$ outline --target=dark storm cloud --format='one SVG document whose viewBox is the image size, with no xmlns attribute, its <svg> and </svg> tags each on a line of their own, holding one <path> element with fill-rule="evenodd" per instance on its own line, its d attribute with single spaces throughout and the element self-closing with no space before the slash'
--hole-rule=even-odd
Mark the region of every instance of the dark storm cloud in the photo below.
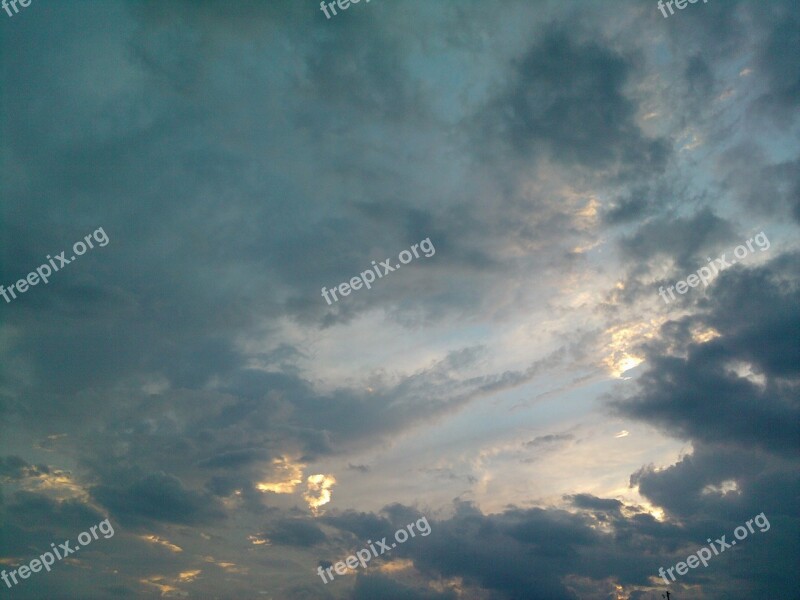
<svg viewBox="0 0 800 600">
<path fill-rule="evenodd" d="M 642 377 L 649 391 L 625 411 L 629 415 L 657 423 L 677 437 L 689 437 L 719 443 L 733 439 L 777 452 L 794 454 L 800 445 L 798 425 L 800 410 L 792 400 L 796 390 L 793 386 L 784 387 L 779 384 L 764 390 L 727 370 L 727 363 L 738 356 L 725 352 L 724 345 L 711 342 L 696 350 L 691 348 L 688 358 L 658 358 L 651 362 L 652 368 Z"/>
<path fill-rule="evenodd" d="M 541 151 L 548 151 L 557 160 L 570 165 L 577 164 L 592 168 L 607 167 L 621 162 L 628 168 L 641 168 L 657 172 L 663 168 L 668 154 L 668 146 L 664 140 L 646 138 L 635 123 L 636 104 L 622 91 L 632 71 L 631 61 L 600 42 L 579 42 L 563 29 L 556 27 L 545 31 L 516 65 L 510 88 L 489 105 L 486 114 L 482 116 L 484 133 L 507 142 L 513 150 L 523 155 L 536 155 Z"/>
<path fill-rule="evenodd" d="M 350 532 L 359 538 L 368 539 L 379 539 L 383 536 L 387 536 L 393 534 L 394 530 L 390 521 L 385 517 L 370 513 L 358 512 L 349 510 L 341 513 L 327 515 L 322 518 L 323 522 L 344 531 Z"/>
<path fill-rule="evenodd" d="M 707 261 L 701 259 L 707 256 L 719 256 L 719 251 L 737 239 L 736 234 L 729 222 L 718 216 L 710 208 L 705 208 L 687 217 L 661 217 L 648 221 L 633 234 L 622 238 L 619 245 L 627 261 L 638 263 L 645 263 L 655 258 L 673 258 L 678 268 L 685 270 L 695 265 L 701 266 Z M 702 260 L 702 264 L 697 263 Z"/>
<path fill-rule="evenodd" d="M 647 371 L 637 380 L 638 393 L 614 404 L 617 411 L 657 426 L 663 433 L 692 441 L 694 451 L 666 469 L 645 466 L 632 475 L 631 482 L 643 495 L 684 523 L 685 534 L 700 540 L 711 531 L 727 531 L 762 511 L 780 525 L 775 536 L 754 549 L 748 573 L 731 564 L 731 574 L 743 579 L 754 595 L 789 595 L 798 578 L 785 576 L 800 552 L 795 540 L 799 527 L 795 506 L 800 489 L 797 458 L 800 445 L 800 406 L 797 392 L 800 387 L 800 358 L 796 341 L 800 335 L 800 323 L 796 308 L 800 299 L 800 259 L 796 253 L 779 255 L 764 266 L 748 269 L 736 268 L 721 274 L 713 295 L 701 303 L 701 312 L 664 325 L 659 340 L 645 345 Z M 698 326 L 714 328 L 720 336 L 702 343 L 693 342 L 689 330 Z M 743 368 L 754 376 L 754 380 L 737 371 Z"/>
<path fill-rule="evenodd" d="M 778 162 L 770 161 L 763 148 L 752 142 L 745 142 L 735 146 L 722 154 L 719 162 L 723 177 L 723 185 L 741 205 L 749 210 L 755 210 L 767 216 L 780 216 L 789 215 L 800 224 L 800 158 Z"/>
<path fill-rule="evenodd" d="M 630 233 L 622 235 L 616 242 L 624 262 L 628 267 L 627 272 L 622 278 L 625 287 L 610 290 L 605 308 L 610 314 L 618 311 L 619 307 L 634 305 L 643 298 L 652 298 L 657 295 L 659 285 L 670 285 L 707 265 L 709 257 L 717 258 L 725 251 L 730 257 L 730 249 L 747 238 L 736 232 L 736 226 L 730 221 L 719 216 L 712 208 L 706 206 L 686 216 L 678 216 L 674 208 L 660 208 L 654 216 L 647 218 Z M 637 211 L 644 206 L 644 201 L 631 196 L 615 206 L 605 214 L 605 220 L 611 225 L 619 224 L 627 220 L 624 213 L 630 210 Z M 672 186 L 660 186 L 659 199 L 679 193 Z M 678 296 L 678 302 L 688 304 L 700 301 L 700 295 Z M 653 272 L 660 274 L 658 280 L 654 282 Z M 671 267 L 665 273 L 665 266 Z"/>
<path fill-rule="evenodd" d="M 695 524 L 713 523 L 716 528 L 725 527 L 724 522 L 747 518 L 763 510 L 774 517 L 792 517 L 792 498 L 796 496 L 800 479 L 791 470 L 794 464 L 734 442 L 727 444 L 708 445 L 697 441 L 693 453 L 684 457 L 677 463 L 657 472 L 652 466 L 643 467 L 631 475 L 631 484 L 638 486 L 643 495 L 682 521 Z M 726 490 L 722 483 L 736 481 L 736 491 Z"/>
<path fill-rule="evenodd" d="M 106 518 L 93 507 L 87 506 L 83 501 L 72 499 L 59 502 L 40 493 L 25 491 L 17 491 L 5 498 L 0 511 L 0 539 L 2 539 L 2 551 L 4 555 L 22 557 L 34 554 L 38 551 L 50 550 L 50 543 L 73 537 Z"/>
<path fill-rule="evenodd" d="M 60 502 L 34 492 L 21 491 L 15 493 L 6 508 L 6 515 L 16 524 L 23 527 L 52 527 L 67 523 L 76 526 L 81 523 L 95 523 L 103 518 L 96 510 L 89 507 L 79 500 L 67 500 Z"/>
<path fill-rule="evenodd" d="M 145 523 L 150 520 L 183 524 L 196 524 L 216 520 L 224 516 L 220 505 L 210 496 L 187 489 L 176 477 L 162 473 L 154 473 L 141 478 L 125 486 L 114 487 L 107 485 L 100 485 L 92 489 L 92 496 L 103 505 L 109 508 L 117 518 L 126 523 L 137 524 Z"/>
<path fill-rule="evenodd" d="M 763 266 L 751 269 L 740 269 L 725 273 L 724 284 L 709 302 L 707 315 L 698 317 L 719 331 L 726 332 L 724 350 L 756 365 L 757 372 L 762 372 L 767 378 L 767 388 L 773 393 L 773 385 L 778 385 L 777 391 L 783 391 L 782 385 L 794 383 L 800 374 L 800 347 L 795 343 L 800 333 L 800 316 L 797 311 L 800 283 L 800 257 L 797 252 L 788 252 L 774 257 L 772 261 Z"/>
<path fill-rule="evenodd" d="M 611 499 L 605 499 L 599 498 L 590 494 L 576 494 L 574 495 L 565 497 L 565 500 L 569 500 L 576 508 L 583 509 L 588 509 L 606 512 L 618 512 L 623 505 L 620 501 Z"/>
<path fill-rule="evenodd" d="M 661 355 L 654 349 L 648 356 L 648 369 L 641 377 L 642 393 L 620 407 L 626 414 L 658 424 L 667 432 L 682 438 L 690 438 L 709 443 L 741 444 L 791 456 L 800 448 L 800 405 L 797 400 L 798 381 L 800 377 L 800 355 L 796 342 L 800 335 L 800 316 L 795 309 L 800 302 L 798 256 L 793 254 L 783 256 L 764 267 L 726 271 L 720 275 L 714 295 L 704 304 L 706 313 L 686 318 L 686 322 L 714 327 L 722 336 L 701 344 L 687 344 L 685 356 Z M 749 364 L 752 372 L 765 378 L 763 386 L 736 373 L 737 363 Z"/>
<path fill-rule="evenodd" d="M 796 455 L 789 460 L 783 460 L 748 447 L 736 439 L 729 444 L 709 446 L 699 442 L 694 445 L 694 452 L 668 468 L 657 471 L 649 466 L 634 473 L 631 483 L 638 486 L 643 495 L 661 506 L 683 524 L 681 534 L 698 548 L 706 538 L 729 532 L 757 514 L 764 512 L 772 526 L 762 539 L 748 539 L 736 559 L 720 566 L 724 574 L 737 580 L 739 592 L 735 591 L 726 579 L 718 579 L 712 572 L 705 584 L 709 589 L 727 590 L 730 594 L 743 593 L 758 597 L 791 597 L 800 580 L 794 567 L 800 556 L 800 546 L 797 541 L 800 529 L 795 505 L 800 491 L 800 478 Z M 671 553 L 680 561 L 679 541 L 673 539 L 663 546 L 665 554 Z M 723 482 L 736 482 L 736 489 L 726 491 Z"/>
<path fill-rule="evenodd" d="M 269 455 L 264 449 L 254 448 L 226 451 L 209 458 L 201 460 L 197 463 L 199 467 L 208 469 L 235 468 L 251 464 L 255 462 L 264 461 L 268 459 Z"/>
<path fill-rule="evenodd" d="M 296 519 L 294 520 L 285 520 L 277 522 L 269 527 L 262 535 L 267 537 L 272 543 L 276 544 L 292 546 L 309 547 L 322 543 L 326 540 L 326 535 L 318 526 L 311 522 Z"/>
<path fill-rule="evenodd" d="M 709 65 L 702 55 L 697 54 L 688 59 L 684 74 L 689 87 L 689 91 L 692 95 L 707 98 L 712 92 L 714 84 L 714 77 L 711 69 Z"/>
<path fill-rule="evenodd" d="M 694 506 L 675 512 L 681 523 L 661 522 L 636 507 L 626 507 L 626 515 L 621 513 L 622 502 L 579 493 L 567 498 L 580 512 L 572 513 L 556 509 L 509 509 L 499 514 L 485 515 L 469 504 L 457 503 L 455 516 L 442 520 L 429 519 L 432 534 L 398 545 L 386 559 L 409 558 L 428 581 L 462 577 L 465 589 L 489 590 L 499 598 L 513 600 L 534 597 L 567 599 L 593 597 L 597 590 L 619 584 L 634 592 L 652 590 L 649 579 L 657 575 L 658 567 L 675 564 L 702 545 L 707 537 L 726 533 L 763 510 L 771 516 L 774 531 L 777 524 L 784 529 L 771 538 L 748 539 L 746 549 L 731 560 L 730 556 L 715 561 L 713 571 L 689 572 L 678 585 L 702 583 L 707 593 L 722 595 L 744 591 L 758 596 L 787 595 L 798 580 L 790 568 L 798 553 L 796 515 L 785 512 L 797 490 L 797 474 L 786 480 L 786 473 L 774 472 L 755 477 L 744 489 L 744 496 L 701 493 L 702 487 L 693 487 Z M 653 501 L 665 499 L 668 508 L 688 489 L 670 487 L 684 478 L 670 470 L 657 474 L 646 470 L 634 475 L 634 480 Z M 707 471 L 693 478 L 697 483 L 712 473 L 720 476 L 719 465 L 735 463 L 739 457 L 720 462 L 721 455 L 708 460 Z M 377 527 L 380 520 L 358 532 L 360 536 L 375 539 L 385 533 Z M 355 523 L 351 514 L 350 523 L 329 518 L 328 524 L 350 530 Z M 769 502 L 770 489 L 762 486 L 779 483 L 781 490 L 778 497 Z M 376 516 L 363 514 L 357 517 L 359 530 Z M 754 464 L 738 472 L 754 474 L 761 469 Z M 386 534 L 404 521 L 394 519 Z M 656 486 L 663 486 L 665 498 L 656 493 Z M 405 507 L 407 514 L 414 514 L 415 510 Z"/>
<path fill-rule="evenodd" d="M 800 14 L 795 3 L 788 1 L 770 4 L 768 9 L 756 17 L 765 20 L 768 31 L 765 43 L 759 46 L 756 53 L 755 62 L 757 69 L 764 74 L 767 90 L 757 101 L 757 106 L 779 126 L 785 126 L 797 121 L 800 104 L 800 41 Z"/>
<path fill-rule="evenodd" d="M 418 538 L 400 546 L 392 552 L 414 559 L 414 566 L 429 577 L 462 577 L 467 587 L 476 586 L 497 593 L 499 598 L 518 599 L 535 597 L 568 599 L 582 597 L 564 580 L 569 573 L 578 573 L 601 580 L 612 575 L 611 565 L 624 555 L 630 560 L 629 575 L 620 578 L 628 583 L 633 578 L 642 584 L 655 562 L 653 558 L 636 557 L 634 548 L 648 541 L 643 539 L 618 544 L 611 535 L 601 534 L 589 526 L 595 521 L 587 515 L 555 510 L 532 509 L 526 510 L 513 508 L 496 515 L 485 515 L 469 504 L 456 504 L 456 514 L 450 519 L 431 522 L 432 533 L 427 538 Z"/>
<path fill-rule="evenodd" d="M 31 465 L 18 456 L 13 455 L 9 456 L 0 457 L 0 479 L 4 479 L 7 481 L 15 481 L 43 474 L 50 474 L 50 469 L 45 465 Z"/>
</svg>

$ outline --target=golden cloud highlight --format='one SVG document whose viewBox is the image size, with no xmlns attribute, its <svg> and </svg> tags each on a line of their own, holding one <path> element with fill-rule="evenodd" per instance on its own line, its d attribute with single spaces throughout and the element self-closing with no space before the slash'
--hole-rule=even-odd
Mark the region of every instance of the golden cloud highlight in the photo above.
<svg viewBox="0 0 800 600">
<path fill-rule="evenodd" d="M 308 503 L 309 507 L 314 515 L 318 515 L 320 507 L 331 501 L 331 488 L 336 483 L 336 479 L 332 475 L 316 474 L 308 477 L 307 482 L 307 490 L 303 495 L 304 500 Z"/>
<path fill-rule="evenodd" d="M 293 493 L 298 485 L 302 483 L 303 469 L 305 465 L 300 463 L 294 463 L 290 460 L 282 457 L 273 460 L 273 465 L 279 480 L 273 481 L 260 482 L 255 486 L 259 491 L 266 492 L 272 492 L 278 494 L 286 494 Z"/>
<path fill-rule="evenodd" d="M 166 548 L 175 553 L 182 552 L 182 548 L 166 540 L 155 535 L 142 535 L 144 536 L 139 536 L 139 538 L 150 543 L 160 545 Z"/>
</svg>

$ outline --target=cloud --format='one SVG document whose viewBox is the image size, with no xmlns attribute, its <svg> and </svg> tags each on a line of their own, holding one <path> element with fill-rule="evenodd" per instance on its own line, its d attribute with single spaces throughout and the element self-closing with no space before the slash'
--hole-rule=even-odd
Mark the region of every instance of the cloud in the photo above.
<svg viewBox="0 0 800 600">
<path fill-rule="evenodd" d="M 6 457 L 1 459 L 3 560 L 70 538 L 108 513 L 125 543 L 19 590 L 21 597 L 152 595 L 319 598 L 328 592 L 312 574 L 320 558 L 335 558 L 428 514 L 434 528 L 375 563 L 388 569 L 356 575 L 351 597 L 510 598 L 649 597 L 658 566 L 675 563 L 709 536 L 719 536 L 764 510 L 774 525 L 768 537 L 749 539 L 740 557 L 690 574 L 677 595 L 791 597 L 797 588 L 797 254 L 790 251 L 800 221 L 796 1 L 702 3 L 663 20 L 654 5 L 508 2 L 500 11 L 489 3 L 364 3 L 327 22 L 316 5 L 240 0 L 222 9 L 212 1 L 112 2 L 87 8 L 65 2 L 2 21 L 1 37 L 15 58 L 2 73 L 4 128 L 0 284 L 7 286 L 100 225 L 111 242 L 8 305 L 0 300 L 0 420 Z M 723 273 L 706 291 L 655 314 L 653 280 L 681 278 L 764 227 L 774 248 L 756 261 Z M 429 236 L 438 253 L 329 308 L 318 292 Z M 613 385 L 596 373 L 607 336 L 623 339 L 615 355 L 643 361 L 620 386 L 612 415 L 593 413 L 578 442 L 569 431 Z M 554 488 L 539 477 L 547 460 L 593 444 L 614 444 L 607 469 L 585 480 L 566 468 Z M 636 419 L 671 437 L 663 444 L 641 449 L 639 430 L 618 419 Z M 474 503 L 447 504 L 453 497 L 479 497 Z M 637 431 L 624 440 L 609 439 L 617 430 Z M 521 427 L 541 423 L 543 436 Z"/>
<path fill-rule="evenodd" d="M 367 465 L 363 465 L 348 463 L 348 469 L 351 470 L 363 473 L 367 473 L 371 470 L 369 466 Z"/>
<path fill-rule="evenodd" d="M 574 495 L 565 497 L 565 500 L 569 500 L 575 507 L 582 509 L 587 509 L 608 512 L 618 512 L 623 505 L 621 501 L 615 500 L 599 498 L 590 494 L 576 494 Z"/>
<path fill-rule="evenodd" d="M 656 424 L 669 434 L 706 443 L 754 447 L 788 456 L 796 453 L 800 436 L 800 405 L 796 402 L 795 385 L 799 375 L 800 355 L 794 342 L 800 330 L 800 324 L 795 308 L 800 300 L 798 289 L 799 274 L 793 263 L 798 255 L 786 255 L 764 267 L 724 271 L 718 279 L 716 293 L 707 301 L 704 312 L 664 326 L 660 345 L 647 352 L 647 370 L 639 380 L 641 393 L 616 405 L 624 414 Z M 720 336 L 702 343 L 692 343 L 685 334 L 689 325 L 714 328 Z M 740 373 L 740 365 L 750 365 L 748 370 L 765 376 L 764 384 Z M 670 344 L 684 348 L 685 355 L 665 354 L 662 349 Z"/>
<path fill-rule="evenodd" d="M 527 447 L 536 447 L 545 445 L 556 444 L 573 440 L 575 435 L 566 433 L 564 434 L 550 434 L 543 436 L 538 436 L 532 440 L 523 444 Z"/>
<path fill-rule="evenodd" d="M 729 222 L 715 214 L 713 210 L 705 208 L 687 217 L 662 217 L 654 219 L 640 226 L 634 234 L 621 238 L 620 247 L 626 259 L 630 262 L 642 265 L 657 257 L 675 259 L 675 268 L 685 270 L 694 266 L 693 271 L 705 264 L 704 256 L 719 256 L 720 250 L 724 249 L 737 239 L 736 233 Z"/>
<path fill-rule="evenodd" d="M 768 31 L 765 43 L 759 45 L 755 59 L 758 71 L 763 72 L 768 85 L 766 92 L 758 98 L 757 103 L 760 109 L 776 122 L 780 126 L 796 121 L 797 109 L 800 105 L 800 59 L 794 50 L 800 45 L 800 18 L 795 7 L 788 3 L 779 3 L 760 17 L 768 24 Z"/>
<path fill-rule="evenodd" d="M 17 491 L 4 498 L 3 509 L 0 513 L 0 533 L 3 537 L 2 557 L 24 557 L 50 550 L 50 543 L 58 540 L 72 539 L 81 532 L 98 523 L 105 518 L 95 507 L 89 506 L 79 499 L 56 500 L 38 492 Z"/>
<path fill-rule="evenodd" d="M 332 495 L 331 488 L 337 483 L 334 476 L 322 474 L 314 474 L 307 477 L 307 487 L 306 491 L 303 495 L 303 499 L 308 503 L 309 507 L 315 515 L 319 513 L 319 507 L 324 505 L 330 502 Z"/>
<path fill-rule="evenodd" d="M 45 475 L 50 473 L 50 469 L 45 465 L 31 465 L 18 456 L 13 455 L 9 456 L 0 457 L 0 477 L 12 481 L 16 481 L 40 475 Z"/>
<path fill-rule="evenodd" d="M 264 461 L 268 459 L 269 455 L 264 449 L 252 448 L 247 449 L 226 451 L 209 458 L 199 461 L 198 466 L 209 469 L 230 468 L 242 467 L 258 461 Z"/>
<path fill-rule="evenodd" d="M 314 523 L 296 519 L 294 520 L 286 520 L 277 522 L 272 525 L 261 535 L 265 536 L 274 544 L 305 547 L 310 547 L 325 541 L 326 537 L 325 533 Z"/>
<path fill-rule="evenodd" d="M 153 520 L 172 523 L 195 524 L 212 521 L 225 516 L 218 504 L 212 497 L 187 489 L 177 477 L 163 473 L 153 473 L 140 478 L 124 487 L 116 487 L 105 485 L 96 486 L 91 492 L 96 501 L 107 507 L 120 521 L 137 525 Z"/>
<path fill-rule="evenodd" d="M 567 164 L 596 168 L 613 166 L 620 162 L 628 168 L 644 168 L 657 171 L 663 168 L 669 149 L 665 141 L 645 137 L 634 121 L 636 106 L 623 90 L 633 69 L 630 60 L 599 41 L 581 42 L 564 28 L 556 26 L 548 28 L 516 63 L 510 86 L 488 106 L 481 125 L 486 135 L 502 139 L 515 154 L 533 156 L 546 151 L 556 160 Z"/>
<path fill-rule="evenodd" d="M 323 522 L 342 530 L 349 532 L 362 539 L 380 539 L 381 536 L 387 536 L 393 534 L 394 530 L 391 530 L 391 523 L 384 517 L 372 513 L 358 512 L 351 510 L 347 510 L 326 515 L 322 519 Z"/>
</svg>

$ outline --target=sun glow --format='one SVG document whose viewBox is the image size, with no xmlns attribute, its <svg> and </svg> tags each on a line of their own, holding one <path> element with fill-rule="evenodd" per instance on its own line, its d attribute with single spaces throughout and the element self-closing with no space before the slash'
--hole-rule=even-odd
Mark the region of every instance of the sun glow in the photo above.
<svg viewBox="0 0 800 600">
<path fill-rule="evenodd" d="M 266 492 L 271 492 L 279 494 L 286 494 L 293 493 L 298 484 L 302 483 L 303 469 L 305 465 L 298 463 L 292 463 L 291 460 L 281 457 L 273 460 L 273 464 L 278 480 L 274 481 L 259 482 L 256 487 L 259 491 Z"/>
<path fill-rule="evenodd" d="M 621 377 L 623 373 L 634 368 L 643 362 L 644 358 L 636 355 L 631 348 L 644 340 L 652 338 L 665 319 L 623 325 L 609 329 L 605 332 L 612 337 L 606 348 L 609 353 L 603 361 L 611 374 L 615 377 Z"/>
</svg>

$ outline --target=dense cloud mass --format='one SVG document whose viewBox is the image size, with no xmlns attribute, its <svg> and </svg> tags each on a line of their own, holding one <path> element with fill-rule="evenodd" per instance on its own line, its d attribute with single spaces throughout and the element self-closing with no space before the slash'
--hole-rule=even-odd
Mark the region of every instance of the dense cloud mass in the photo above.
<svg viewBox="0 0 800 600">
<path fill-rule="evenodd" d="M 655 0 L 443 2 L 370 0 L 343 4 L 280 0 L 65 3 L 8 1 L 0 10 L 0 240 L 0 590 L 10 598 L 204 598 L 486 600 L 796 598 L 800 587 L 800 314 L 800 9 L 795 1 L 711 0 L 662 11 Z M 115 529 L 41 570 L 31 563 L 106 519 Z M 723 536 L 738 543 L 670 580 L 660 575 Z M 692 278 L 727 257 L 707 285 Z"/>
</svg>

